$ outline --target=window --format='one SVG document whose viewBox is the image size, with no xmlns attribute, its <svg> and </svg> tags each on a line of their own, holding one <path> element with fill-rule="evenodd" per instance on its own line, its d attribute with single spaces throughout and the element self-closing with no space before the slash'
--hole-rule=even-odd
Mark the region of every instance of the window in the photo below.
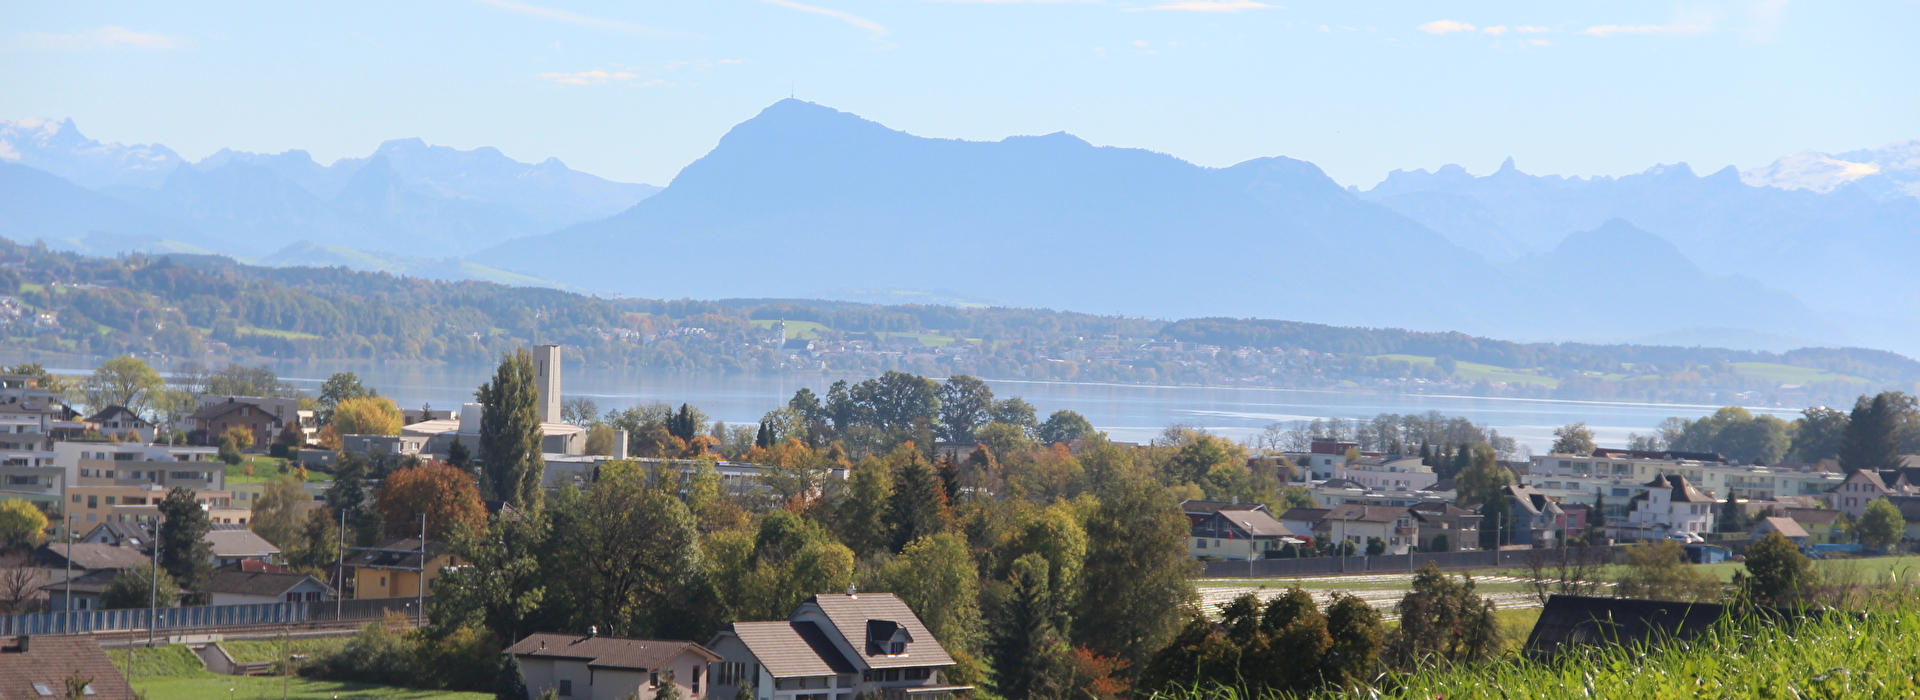
<svg viewBox="0 0 1920 700">
<path fill-rule="evenodd" d="M 92 509 L 98 508 L 99 504 L 97 495 L 87 495 L 87 508 Z"/>
<path fill-rule="evenodd" d="M 886 669 L 884 672 L 884 680 L 887 682 L 895 682 L 900 680 L 900 669 Z"/>
<path fill-rule="evenodd" d="M 896 641 L 891 643 L 889 655 L 900 655 L 905 653 L 905 642 Z"/>
<path fill-rule="evenodd" d="M 916 668 L 910 668 L 905 670 L 904 676 L 906 680 L 925 680 L 929 678 L 931 674 L 931 668 L 918 667 Z"/>
<path fill-rule="evenodd" d="M 572 680 L 560 680 L 558 694 L 561 696 L 572 696 Z"/>
<path fill-rule="evenodd" d="M 116 501 L 116 496 L 105 496 L 105 504 L 109 506 L 115 505 Z"/>
<path fill-rule="evenodd" d="M 137 456 L 135 453 L 114 453 L 113 458 L 116 461 L 134 461 Z"/>
<path fill-rule="evenodd" d="M 648 686 L 651 690 L 659 687 L 659 675 L 657 671 L 649 673 L 649 679 Z"/>
<path fill-rule="evenodd" d="M 1208 542 L 1205 538 L 1196 539 L 1197 549 L 1206 549 L 1208 546 Z"/>
</svg>

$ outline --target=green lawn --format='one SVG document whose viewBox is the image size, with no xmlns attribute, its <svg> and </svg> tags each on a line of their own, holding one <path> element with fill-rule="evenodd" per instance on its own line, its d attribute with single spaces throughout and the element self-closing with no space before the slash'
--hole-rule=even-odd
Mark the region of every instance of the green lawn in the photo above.
<svg viewBox="0 0 1920 700">
<path fill-rule="evenodd" d="M 170 645 L 152 649 L 109 650 L 109 657 L 128 677 L 135 690 L 148 700 L 202 700 L 220 698 L 247 700 L 282 697 L 283 687 L 287 697 L 314 700 L 489 700 L 493 695 L 481 693 L 415 689 L 299 678 L 223 676 L 207 672 L 192 652 L 182 645 Z M 279 642 L 226 642 L 227 649 L 241 661 L 265 661 L 279 658 L 282 647 Z M 290 653 L 311 655 L 345 643 L 345 638 L 298 640 L 289 643 Z"/>
<path fill-rule="evenodd" d="M 1773 363 L 1747 362 L 1731 363 L 1737 373 L 1761 378 L 1776 382 L 1805 385 L 1822 382 L 1841 381 L 1850 383 L 1867 384 L 1868 380 L 1825 370 Z"/>
<path fill-rule="evenodd" d="M 1456 360 L 1455 374 L 1469 381 L 1503 382 L 1513 384 L 1535 384 L 1556 389 L 1558 382 L 1557 378 L 1542 376 L 1497 366 Z M 1376 359 L 1388 359 L 1422 365 L 1432 365 L 1437 358 L 1399 354 L 1376 356 Z"/>
<path fill-rule="evenodd" d="M 790 321 L 786 322 L 786 339 L 798 338 L 817 339 L 822 338 L 822 331 L 827 330 L 828 327 L 816 322 L 800 321 Z M 756 326 L 763 329 L 770 329 L 779 321 L 773 320 L 755 320 L 751 322 Z"/>
<path fill-rule="evenodd" d="M 243 335 L 259 335 L 279 338 L 289 340 L 310 340 L 321 339 L 319 335 L 309 333 L 244 326 L 239 329 Z"/>
<path fill-rule="evenodd" d="M 491 700 L 494 696 L 489 693 L 415 689 L 299 678 L 223 676 L 207 674 L 202 676 L 158 679 L 134 682 L 134 690 L 148 700 L 204 700 L 226 698 L 241 700 L 280 698 L 316 700 Z"/>
<path fill-rule="evenodd" d="M 934 347 L 942 347 L 952 344 L 956 339 L 951 337 L 924 333 L 877 333 L 877 337 L 883 340 L 895 338 L 910 338 L 918 340 L 923 345 Z"/>
<path fill-rule="evenodd" d="M 237 465 L 225 465 L 226 477 L 227 482 L 235 484 L 256 483 L 266 483 L 276 480 L 281 475 L 280 466 L 287 461 L 281 458 L 257 455 L 248 455 L 247 460 Z M 332 475 L 315 470 L 309 470 L 307 480 L 313 483 L 331 481 Z M 250 464 L 253 468 L 253 475 L 247 475 L 244 468 Z"/>
</svg>

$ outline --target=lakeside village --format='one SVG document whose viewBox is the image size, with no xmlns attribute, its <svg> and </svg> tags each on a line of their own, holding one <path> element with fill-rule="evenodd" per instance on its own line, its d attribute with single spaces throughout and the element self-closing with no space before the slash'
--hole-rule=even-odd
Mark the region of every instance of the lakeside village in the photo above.
<svg viewBox="0 0 1920 700">
<path fill-rule="evenodd" d="M 72 635 L 75 616 L 109 610 L 418 601 L 387 607 L 433 618 L 416 644 L 462 645 L 489 670 L 480 681 L 408 667 L 382 674 L 334 657 L 303 671 L 352 679 L 497 691 L 503 697 L 828 699 L 986 697 L 1113 697 L 1190 678 L 1166 669 L 1186 640 L 1181 621 L 1197 610 L 1193 576 L 1258 563 L 1285 574 L 1289 561 L 1411 572 L 1418 561 L 1504 552 L 1655 542 L 1693 563 L 1724 562 L 1770 537 L 1816 557 L 1887 549 L 1920 536 L 1920 455 L 1896 455 L 1883 468 L 1841 469 L 1846 457 L 1759 466 L 1710 452 L 1598 448 L 1580 426 L 1567 426 L 1552 453 L 1501 461 L 1491 446 L 1421 439 L 1418 450 L 1368 451 L 1358 442 L 1308 434 L 1261 450 L 1176 426 L 1152 445 L 1111 443 L 1070 410 L 1042 420 L 1020 399 L 995 400 L 977 379 L 933 380 L 896 373 L 817 396 L 806 390 L 754 427 L 712 428 L 688 406 L 608 412 L 563 397 L 560 346 L 542 346 L 508 359 L 475 402 L 450 411 L 402 409 L 338 375 L 323 398 L 199 393 L 171 426 L 163 412 L 72 400 L 164 390 L 121 375 L 74 381 L 29 371 L 0 377 L 0 531 L 10 549 L 0 575 L 0 627 L 19 636 L 0 664 L 54 688 L 84 667 L 99 676 L 88 696 L 133 692 L 92 645 L 29 644 L 27 633 Z M 1364 678 L 1373 660 L 1320 678 Z M 1367 653 L 1391 660 L 1397 635 Z M 203 644 L 202 659 L 227 653 Z"/>
</svg>

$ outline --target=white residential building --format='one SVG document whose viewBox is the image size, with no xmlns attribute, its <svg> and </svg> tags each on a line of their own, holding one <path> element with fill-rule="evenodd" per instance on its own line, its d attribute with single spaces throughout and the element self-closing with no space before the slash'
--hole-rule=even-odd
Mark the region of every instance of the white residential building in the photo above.
<svg viewBox="0 0 1920 700">
<path fill-rule="evenodd" d="M 1634 505 L 1625 522 L 1608 528 L 1610 535 L 1619 540 L 1652 540 L 1663 539 L 1674 533 L 1698 534 L 1712 532 L 1715 521 L 1715 502 L 1691 484 L 1686 478 L 1676 475 L 1661 475 L 1645 485 L 1646 492 L 1633 498 Z"/>
</svg>

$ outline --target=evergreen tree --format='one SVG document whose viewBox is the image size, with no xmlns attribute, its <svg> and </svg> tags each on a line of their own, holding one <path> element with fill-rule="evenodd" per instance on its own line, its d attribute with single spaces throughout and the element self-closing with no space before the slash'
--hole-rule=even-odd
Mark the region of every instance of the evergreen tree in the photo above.
<svg viewBox="0 0 1920 700">
<path fill-rule="evenodd" d="M 1864 396 L 1860 397 L 1850 415 L 1838 457 L 1843 473 L 1862 469 L 1892 469 L 1900 465 L 1900 433 L 1914 407 L 1914 398 L 1900 392 L 1883 392 L 1870 398 Z"/>
<path fill-rule="evenodd" d="M 500 670 L 495 683 L 495 700 L 528 700 L 529 691 L 526 685 L 521 666 L 515 655 L 507 654 L 500 666 Z"/>
<path fill-rule="evenodd" d="M 160 562 L 163 569 L 183 588 L 197 592 L 210 581 L 214 573 L 212 563 L 212 548 L 205 536 L 212 529 L 209 517 L 196 499 L 194 491 L 183 487 L 173 487 L 158 506 L 162 520 L 157 540 L 161 547 Z"/>
<path fill-rule="evenodd" d="M 483 408 L 479 440 L 479 456 L 482 467 L 482 491 L 490 499 L 505 501 L 520 511 L 538 509 L 543 492 L 544 464 L 541 443 L 543 435 L 538 408 L 539 399 L 531 355 L 526 349 L 518 349 L 504 357 L 491 382 L 480 386 L 475 396 Z"/>
<path fill-rule="evenodd" d="M 949 516 L 946 490 L 939 475 L 917 452 L 911 452 L 895 471 L 893 480 L 895 488 L 888 519 L 892 536 L 890 547 L 896 553 L 902 551 L 908 544 L 922 537 L 939 533 L 945 529 Z"/>
<path fill-rule="evenodd" d="M 468 447 L 456 436 L 448 448 L 446 459 L 447 463 L 464 471 L 471 471 L 471 455 Z"/>
<path fill-rule="evenodd" d="M 1481 505 L 1480 512 L 1482 516 L 1479 533 L 1479 545 L 1482 550 L 1493 550 L 1512 541 L 1515 524 L 1511 498 L 1507 497 L 1503 494 L 1488 500 Z"/>
<path fill-rule="evenodd" d="M 1075 641 L 1101 655 L 1115 657 L 1137 666 L 1143 663 L 1179 630 L 1182 609 L 1193 602 L 1195 596 L 1187 550 L 1190 522 L 1158 483 L 1143 475 L 1115 473 L 1098 493 L 1099 504 L 1087 517 L 1088 550 L 1080 590 L 1081 597 L 1072 632 Z"/>
</svg>

